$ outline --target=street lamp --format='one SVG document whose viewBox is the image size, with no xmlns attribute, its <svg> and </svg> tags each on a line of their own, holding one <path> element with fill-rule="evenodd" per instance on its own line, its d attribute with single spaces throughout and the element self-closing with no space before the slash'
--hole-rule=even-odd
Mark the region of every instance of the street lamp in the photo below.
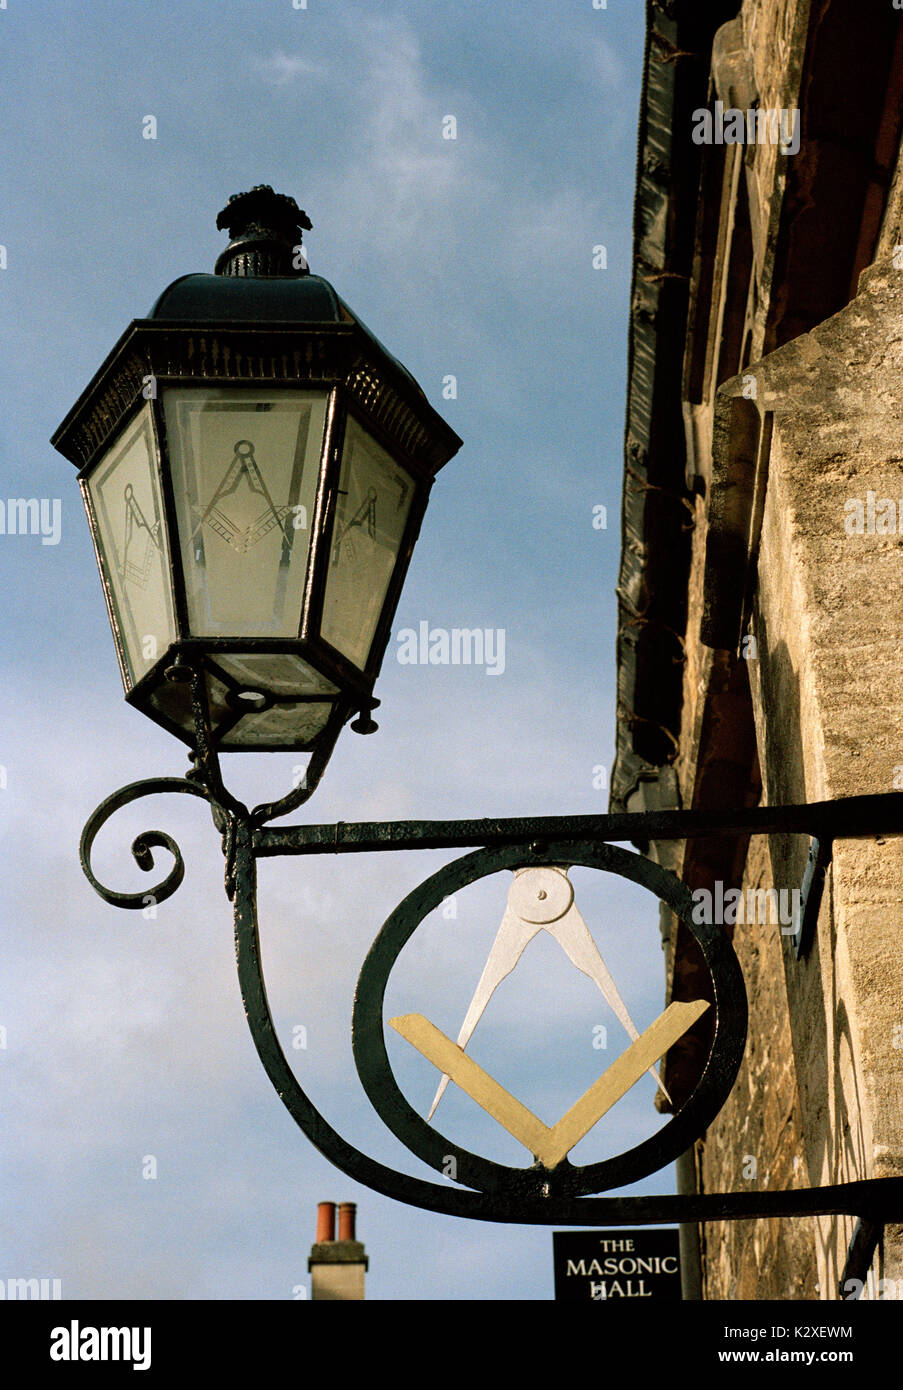
<svg viewBox="0 0 903 1390">
<path fill-rule="evenodd" d="M 158 847 L 174 857 L 167 875 L 149 892 L 116 892 L 97 880 L 90 863 L 95 837 L 116 810 L 148 794 L 178 793 L 206 799 L 223 841 L 226 891 L 234 906 L 238 975 L 252 1038 L 273 1086 L 306 1136 L 336 1167 L 377 1191 L 425 1209 L 478 1219 L 536 1224 L 643 1224 L 830 1213 L 903 1221 L 903 1179 L 882 1179 L 783 1193 L 762 1191 L 669 1197 L 599 1198 L 591 1194 L 629 1184 L 677 1159 L 702 1134 L 729 1096 L 743 1055 L 748 1010 L 743 979 L 731 942 L 719 923 L 697 920 L 690 888 L 655 862 L 612 844 L 743 834 L 806 834 L 822 847 L 805 885 L 800 939 L 811 939 L 824 873 L 836 838 L 903 833 L 903 799 L 896 794 L 735 812 L 682 811 L 442 822 L 272 826 L 312 796 L 343 724 L 372 732 L 373 688 L 433 478 L 462 444 L 415 383 L 323 279 L 309 274 L 299 237 L 311 224 L 292 199 L 259 187 L 230 199 L 217 221 L 232 237 L 211 275 L 184 275 L 165 290 L 147 319 L 133 321 L 52 439 L 77 466 L 128 701 L 189 745 L 192 766 L 186 776 L 149 778 L 112 793 L 90 816 L 81 839 L 82 866 L 93 887 L 109 903 L 136 910 L 173 895 L 185 874 L 179 846 L 163 831 L 145 831 L 131 846 L 138 867 L 150 872 Z M 444 898 L 488 874 L 514 870 L 507 914 L 474 999 L 475 1018 L 525 942 L 547 929 L 610 999 L 620 1000 L 574 903 L 567 870 L 575 864 L 619 875 L 653 892 L 696 941 L 710 978 L 699 972 L 699 999 L 673 1003 L 553 1126 L 545 1126 L 463 1053 L 474 1019 L 469 1018 L 456 1046 L 420 1013 L 388 1022 L 530 1150 L 533 1164 L 511 1168 L 471 1153 L 414 1112 L 395 1082 L 386 1048 L 383 1009 L 389 975 L 404 944 Z M 444 866 L 406 897 L 379 931 L 359 976 L 353 1014 L 353 1051 L 362 1086 L 388 1128 L 453 1186 L 410 1177 L 368 1157 L 339 1135 L 313 1104 L 282 1050 L 269 1007 L 260 956 L 256 884 L 257 859 L 280 856 L 470 847 L 474 851 Z M 617 1100 L 703 1014 L 710 1022 L 710 1048 L 694 1091 L 658 1133 L 615 1157 L 577 1167 L 567 1155 Z M 219 753 L 237 749 L 308 751 L 305 779 L 277 800 L 248 809 L 224 786 Z"/>
<path fill-rule="evenodd" d="M 263 186 L 232 197 L 216 221 L 232 238 L 212 274 L 183 275 L 164 291 L 146 319 L 133 321 L 53 437 L 53 444 L 78 467 L 127 700 L 190 745 L 196 738 L 191 672 L 199 674 L 210 738 L 219 750 L 300 750 L 327 756 L 345 722 L 357 713 L 356 731 L 372 732 L 372 692 L 433 479 L 462 444 L 415 382 L 322 278 L 310 274 L 299 241 L 311 222 L 292 199 Z"/>
</svg>

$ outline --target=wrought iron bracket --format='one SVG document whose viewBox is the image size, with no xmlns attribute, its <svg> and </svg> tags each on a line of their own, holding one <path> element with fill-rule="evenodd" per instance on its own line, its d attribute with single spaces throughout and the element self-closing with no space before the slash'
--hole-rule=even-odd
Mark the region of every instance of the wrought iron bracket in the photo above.
<svg viewBox="0 0 903 1390">
<path fill-rule="evenodd" d="M 692 811 L 519 819 L 273 826 L 264 823 L 293 809 L 312 795 L 323 766 L 310 768 L 306 784 L 280 800 L 249 810 L 226 791 L 204 717 L 200 671 L 179 669 L 172 678 L 192 680 L 198 733 L 193 769 L 186 778 L 154 778 L 125 787 L 102 802 L 86 823 L 81 842 L 82 866 L 92 886 L 107 903 L 134 910 L 169 898 L 181 884 L 185 870 L 178 844 L 162 831 L 147 831 L 133 842 L 132 855 L 142 871 L 153 869 L 155 848 L 169 850 L 174 864 L 156 887 L 146 892 L 119 893 L 101 884 L 91 868 L 91 851 L 99 830 L 116 811 L 139 798 L 160 793 L 188 794 L 208 801 L 224 847 L 227 893 L 233 904 L 239 982 L 253 1042 L 277 1094 L 307 1137 L 331 1163 L 357 1181 L 406 1204 L 471 1219 L 530 1224 L 581 1225 L 659 1224 L 810 1215 L 855 1214 L 872 1230 L 903 1219 L 903 1178 L 885 1178 L 788 1191 L 604 1198 L 591 1194 L 628 1184 L 670 1162 L 689 1147 L 718 1113 L 733 1085 L 745 1044 L 746 1000 L 741 972 L 728 938 L 719 926 L 702 928 L 692 923 L 690 891 L 674 876 L 641 855 L 616 847 L 619 841 L 681 840 L 700 835 L 798 833 L 813 839 L 800 937 L 813 930 L 819 896 L 834 839 L 903 834 L 903 794 L 880 794 L 798 806 L 762 807 L 729 813 Z M 388 974 L 397 955 L 425 915 L 451 889 L 503 868 L 562 863 L 586 865 L 632 878 L 668 903 L 699 941 L 712 975 L 716 1010 L 715 1038 L 709 1060 L 693 1095 L 661 1131 L 625 1155 L 581 1168 L 564 1160 L 554 1168 L 508 1169 L 463 1150 L 426 1124 L 403 1098 L 388 1067 L 381 1012 Z M 260 947 L 256 884 L 257 860 L 273 856 L 429 849 L 467 848 L 475 851 L 440 870 L 407 897 L 382 928 L 364 964 L 355 998 L 353 1036 L 356 1064 L 365 1090 L 386 1124 L 425 1162 L 443 1171 L 447 1155 L 457 1155 L 457 1183 L 449 1187 L 401 1173 L 365 1155 L 337 1133 L 305 1093 L 279 1042 L 266 994 Z"/>
<path fill-rule="evenodd" d="M 849 1244 L 844 1268 L 838 1283 L 838 1298 L 848 1301 L 855 1301 L 860 1298 L 876 1251 L 883 1236 L 884 1226 L 877 1221 L 862 1217 L 857 1222 Z M 851 1293 L 849 1287 L 851 1283 L 858 1285 L 858 1289 Z"/>
<path fill-rule="evenodd" d="M 796 960 L 801 960 L 807 957 L 816 933 L 818 920 L 827 874 L 833 858 L 833 840 L 829 838 L 813 838 L 810 845 L 801 888 L 800 919 L 797 930 L 792 939 Z"/>
</svg>

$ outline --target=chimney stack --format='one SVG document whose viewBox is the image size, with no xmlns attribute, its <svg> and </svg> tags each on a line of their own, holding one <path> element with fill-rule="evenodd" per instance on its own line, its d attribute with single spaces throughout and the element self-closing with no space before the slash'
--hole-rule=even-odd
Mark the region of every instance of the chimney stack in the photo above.
<svg viewBox="0 0 903 1390">
<path fill-rule="evenodd" d="M 339 1241 L 355 1241 L 356 1204 L 348 1202 L 339 1204 Z"/>
<path fill-rule="evenodd" d="M 308 1267 L 311 1274 L 311 1298 L 315 1300 L 361 1300 L 365 1299 L 364 1278 L 369 1263 L 363 1244 L 355 1239 L 356 1204 L 351 1202 L 340 1203 L 338 1209 L 339 1234 L 335 1240 L 336 1203 L 322 1201 L 318 1204 L 316 1240 L 311 1249 Z"/>
<path fill-rule="evenodd" d="M 318 1206 L 316 1237 L 316 1243 L 335 1242 L 335 1230 L 336 1204 L 332 1202 L 320 1202 Z"/>
</svg>

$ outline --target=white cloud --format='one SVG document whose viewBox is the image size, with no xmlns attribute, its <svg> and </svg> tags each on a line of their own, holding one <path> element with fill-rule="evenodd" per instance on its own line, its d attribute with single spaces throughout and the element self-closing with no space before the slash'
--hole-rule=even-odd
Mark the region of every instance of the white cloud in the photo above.
<svg viewBox="0 0 903 1390">
<path fill-rule="evenodd" d="M 625 66 L 614 47 L 601 37 L 598 42 L 586 48 L 586 66 L 590 74 L 594 78 L 603 93 L 611 94 L 623 89 L 627 81 Z M 634 114 L 631 109 L 630 116 Z"/>
<path fill-rule="evenodd" d="M 474 159 L 459 159 L 466 134 L 469 154 L 474 147 L 466 116 L 472 114 L 472 99 L 461 91 L 431 89 L 419 45 L 407 23 L 394 17 L 373 21 L 362 36 L 367 56 L 366 72 L 359 90 L 362 105 L 359 168 L 353 183 L 370 191 L 369 230 L 379 225 L 381 238 L 408 241 L 416 238 L 424 216 L 434 220 L 438 208 L 459 202 L 465 185 L 474 183 Z M 446 115 L 454 115 L 461 127 L 458 141 L 443 139 L 442 122 Z"/>
<path fill-rule="evenodd" d="M 280 49 L 266 58 L 258 58 L 255 62 L 255 66 L 265 81 L 277 86 L 283 86 L 300 78 L 321 77 L 326 75 L 327 71 L 326 65 L 299 55 L 288 54 Z"/>
</svg>

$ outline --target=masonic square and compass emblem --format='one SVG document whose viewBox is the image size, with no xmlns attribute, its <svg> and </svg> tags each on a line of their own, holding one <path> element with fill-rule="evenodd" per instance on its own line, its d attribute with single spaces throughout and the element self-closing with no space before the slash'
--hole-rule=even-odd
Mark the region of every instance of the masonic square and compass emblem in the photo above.
<svg viewBox="0 0 903 1390">
<path fill-rule="evenodd" d="M 720 1107 L 733 1084 L 745 1041 L 746 1002 L 742 979 L 731 945 L 721 929 L 692 924 L 690 892 L 661 866 L 612 844 L 509 846 L 478 851 L 445 867 L 408 896 L 385 923 L 361 971 L 354 1011 L 353 1034 L 355 1060 L 362 1083 L 384 1122 L 423 1160 L 459 1182 L 488 1191 L 517 1190 L 518 1174 L 545 1195 L 583 1195 L 630 1183 L 663 1166 L 689 1146 Z M 498 985 L 515 970 L 529 944 L 543 931 L 553 938 L 574 967 L 594 983 L 626 1031 L 630 1044 L 553 1124 L 542 1121 L 465 1050 Z M 575 865 L 607 870 L 653 890 L 695 934 L 711 975 L 712 991 L 701 989 L 699 998 L 673 1001 L 647 1028 L 640 1032 L 576 902 L 569 869 Z M 407 939 L 448 893 L 504 867 L 513 870 L 504 915 L 475 988 L 455 1042 L 422 1011 L 384 1017 L 385 990 L 390 970 Z M 656 1065 L 673 1045 L 706 1014 L 713 1018 L 713 1042 L 708 1062 L 692 1095 L 660 1130 L 628 1152 L 580 1167 L 568 1162 L 568 1154 L 645 1075 L 671 1104 Z M 449 1082 L 454 1083 L 525 1148 L 533 1164 L 514 1170 L 467 1151 L 436 1129 L 436 1113 Z M 437 1069 L 437 1087 L 427 1115 L 417 1113 L 399 1090 L 389 1064 L 383 1027 L 392 1028 Z"/>
<path fill-rule="evenodd" d="M 455 1044 L 420 1013 L 390 1019 L 390 1025 L 443 1073 L 427 1119 L 431 1120 L 451 1079 L 546 1166 L 553 1169 L 647 1071 L 666 1098 L 670 1100 L 654 1065 L 710 1006 L 706 999 L 674 1003 L 640 1036 L 612 976 L 574 900 L 574 889 L 565 866 L 516 869 L 508 893 L 507 907 Z M 594 982 L 632 1040 L 630 1047 L 552 1127 L 544 1124 L 463 1051 L 498 985 L 514 970 L 527 946 L 543 930 L 554 938 L 575 967 Z"/>
<path fill-rule="evenodd" d="M 191 539 L 198 548 L 201 544 L 201 530 L 205 525 L 241 555 L 245 554 L 277 526 L 283 531 L 285 551 L 291 548 L 293 530 L 285 524 L 291 510 L 288 506 L 276 507 L 255 456 L 255 445 L 251 440 L 236 440 L 233 457 L 207 505 L 194 504 L 193 510 L 199 518 Z M 226 499 L 233 498 L 244 483 L 248 494 L 230 506 Z"/>
<path fill-rule="evenodd" d="M 133 484 L 129 483 L 124 489 L 123 497 L 125 510 L 123 529 L 123 541 L 121 549 L 120 571 L 122 578 L 142 590 L 146 588 L 150 577 L 155 552 L 160 550 L 160 523 L 158 518 L 153 524 L 149 524 L 135 496 Z"/>
</svg>

